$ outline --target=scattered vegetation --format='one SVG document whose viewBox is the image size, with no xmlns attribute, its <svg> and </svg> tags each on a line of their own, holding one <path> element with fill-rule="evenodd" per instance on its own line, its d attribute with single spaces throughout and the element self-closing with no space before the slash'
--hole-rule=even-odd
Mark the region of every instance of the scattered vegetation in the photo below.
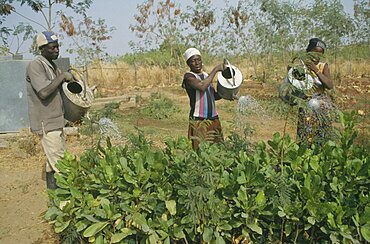
<svg viewBox="0 0 370 244">
<path fill-rule="evenodd" d="M 184 137 L 168 139 L 164 148 L 154 147 L 141 132 L 128 136 L 129 144 L 114 147 L 108 138 L 106 148 L 92 139 L 100 132 L 98 124 L 101 118 L 118 119 L 118 104 L 112 103 L 100 110 L 90 112 L 82 123 L 82 134 L 91 136 L 94 147 L 78 157 L 67 153 L 64 159 L 57 164 L 62 174 L 57 176 L 58 189 L 50 192 L 51 203 L 45 217 L 53 224 L 63 243 L 260 243 L 316 243 L 320 242 L 361 243 L 370 242 L 369 147 L 367 133 L 363 132 L 369 125 L 355 127 L 353 115 L 341 115 L 342 128 L 337 131 L 337 140 L 328 142 L 319 150 L 298 145 L 286 134 L 277 133 L 266 143 L 251 144 L 250 138 L 255 129 L 243 117 L 239 117 L 238 131 L 232 131 L 223 145 L 202 143 L 198 152 L 193 151 L 188 140 Z M 191 8 L 181 8 L 172 1 L 145 1 L 138 6 L 137 22 L 129 27 L 142 40 L 129 44 L 135 52 L 106 63 L 100 61 L 106 59 L 104 41 L 110 39 L 113 28 L 108 28 L 103 19 L 96 21 L 85 14 L 93 1 L 56 1 L 82 18 L 75 31 L 70 17 L 61 12 L 55 13 L 63 19 L 60 24 L 66 35 L 75 36 L 76 41 L 69 51 L 80 54 L 79 64 L 84 66 L 90 85 L 97 85 L 102 95 L 131 88 L 180 85 L 183 72 L 186 68 L 182 55 L 186 47 L 195 45 L 201 49 L 207 69 L 226 57 L 241 68 L 245 80 L 267 83 L 279 83 L 286 74 L 286 66 L 299 50 L 303 50 L 309 38 L 315 36 L 325 40 L 328 45 L 325 59 L 329 62 L 332 75 L 341 87 L 342 76 L 369 77 L 368 1 L 356 1 L 354 17 L 344 12 L 340 1 L 330 0 L 312 5 L 301 3 L 295 6 L 285 1 L 239 1 L 234 7 L 227 2 L 218 16 L 209 7 L 209 0 L 197 1 Z M 154 118 L 162 122 L 180 111 L 173 101 L 159 93 L 153 93 L 145 105 L 137 110 L 140 116 Z M 19 53 L 21 45 L 35 34 L 33 26 L 20 23 L 12 28 L 1 27 L 1 53 Z M 51 10 L 52 4 L 41 1 L 4 1 L 0 8 L 0 23 L 4 23 L 8 15 L 18 13 L 13 2 L 18 2 L 41 14 L 45 6 Z M 287 120 L 290 108 L 276 97 L 262 101 L 263 108 Z M 35 139 L 26 135 L 18 146 L 32 156 L 35 152 Z M 46 19 L 44 29 L 51 30 L 53 19 Z M 15 48 L 11 45 L 16 38 L 20 40 Z M 230 103 L 224 108 L 231 110 Z M 360 95 L 366 92 L 356 90 Z"/>
<path fill-rule="evenodd" d="M 33 156 L 37 154 L 40 150 L 40 149 L 38 146 L 39 140 L 36 135 L 32 133 L 28 130 L 22 130 L 17 141 L 18 147 L 28 155 Z"/>
<path fill-rule="evenodd" d="M 169 118 L 173 116 L 178 112 L 179 112 L 179 108 L 174 104 L 172 100 L 163 95 L 159 93 L 152 93 L 150 96 L 149 100 L 140 111 L 141 115 L 151 117 L 159 120 Z"/>
</svg>

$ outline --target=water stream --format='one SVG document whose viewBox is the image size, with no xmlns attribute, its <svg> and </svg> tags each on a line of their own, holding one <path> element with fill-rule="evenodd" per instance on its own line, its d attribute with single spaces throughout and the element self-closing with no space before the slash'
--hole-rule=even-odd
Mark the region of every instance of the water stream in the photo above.
<svg viewBox="0 0 370 244">
<path fill-rule="evenodd" d="M 110 137 L 111 139 L 115 139 L 120 140 L 122 137 L 121 133 L 119 130 L 119 129 L 115 123 L 113 123 L 111 119 L 104 117 L 98 121 L 100 134 L 102 138 L 105 138 Z"/>
<path fill-rule="evenodd" d="M 240 96 L 238 100 L 237 109 L 238 114 L 243 115 L 253 114 L 263 118 L 266 119 L 271 119 L 271 118 L 266 111 L 260 104 L 256 99 L 249 95 L 244 95 L 246 96 Z"/>
</svg>

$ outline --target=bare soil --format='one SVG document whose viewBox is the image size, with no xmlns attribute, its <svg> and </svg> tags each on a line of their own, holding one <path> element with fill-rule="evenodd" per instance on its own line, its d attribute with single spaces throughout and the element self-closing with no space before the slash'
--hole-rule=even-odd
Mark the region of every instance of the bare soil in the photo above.
<svg viewBox="0 0 370 244">
<path fill-rule="evenodd" d="M 46 184 L 44 172 L 44 165 L 46 158 L 38 141 L 38 138 L 27 132 L 22 132 L 7 140 L 11 147 L 4 148 L 0 148 L 0 211 L 1 216 L 0 227 L 0 244 L 19 244 L 58 243 L 58 239 L 52 227 L 44 219 L 44 215 L 47 209 L 48 198 L 46 188 Z M 73 153 L 79 153 L 78 137 L 69 137 L 67 141 L 68 146 L 67 150 Z"/>
<path fill-rule="evenodd" d="M 6 139 L 10 146 L 0 149 L 0 212 L 1 216 L 0 227 L 0 244 L 19 244 L 58 243 L 58 238 L 54 233 L 53 228 L 44 219 L 44 214 L 47 209 L 48 198 L 46 188 L 46 184 L 43 174 L 44 163 L 46 159 L 37 138 L 28 132 L 22 132 Z M 369 107 L 370 83 L 369 78 L 344 79 L 337 87 L 336 100 L 341 109 L 347 110 L 364 111 L 364 118 L 369 118 Z M 154 134 L 172 135 L 181 135 L 186 136 L 187 130 L 187 120 L 177 123 L 168 123 L 147 119 L 141 119 L 135 121 L 135 126 L 142 128 L 149 128 L 154 132 L 150 135 L 152 140 L 163 146 L 162 137 Z M 248 122 L 256 130 L 252 137 L 253 141 L 262 140 L 266 141 L 271 138 L 274 132 L 284 130 L 284 119 L 272 116 L 266 120 L 253 115 L 248 118 Z M 267 99 L 276 95 L 276 86 L 268 86 L 252 82 L 248 85 L 243 86 L 240 92 L 243 96 L 249 94 L 256 98 L 262 98 Z M 146 98 L 153 91 L 163 92 L 177 103 L 188 105 L 188 100 L 184 91 L 173 87 L 135 91 L 136 95 Z M 87 147 L 86 138 L 70 135 L 67 139 L 67 151 L 79 156 Z M 220 101 L 219 112 L 223 126 L 230 126 L 227 121 L 231 119 L 232 115 L 229 108 L 237 104 L 231 105 L 229 101 Z M 295 124 L 290 122 L 287 126 L 287 132 L 293 136 L 295 135 Z M 122 113 L 132 114 L 138 111 L 127 109 Z M 364 124 L 365 129 L 369 130 L 368 121 Z"/>
</svg>

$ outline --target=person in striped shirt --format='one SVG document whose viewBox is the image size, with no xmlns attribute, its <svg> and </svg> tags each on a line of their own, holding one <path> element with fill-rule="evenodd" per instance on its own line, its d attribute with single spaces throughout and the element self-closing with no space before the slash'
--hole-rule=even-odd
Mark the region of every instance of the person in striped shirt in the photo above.
<svg viewBox="0 0 370 244">
<path fill-rule="evenodd" d="M 201 141 L 222 142 L 223 140 L 222 130 L 215 104 L 215 101 L 221 99 L 221 98 L 215 90 L 212 84 L 212 82 L 216 74 L 224 69 L 224 64 L 219 64 L 213 68 L 210 75 L 203 71 L 203 65 L 201 55 L 199 50 L 195 48 L 190 48 L 185 51 L 185 60 L 191 71 L 186 72 L 184 75 L 182 86 L 186 91 L 189 97 L 190 103 L 188 138 L 191 139 L 193 149 L 197 150 Z"/>
</svg>

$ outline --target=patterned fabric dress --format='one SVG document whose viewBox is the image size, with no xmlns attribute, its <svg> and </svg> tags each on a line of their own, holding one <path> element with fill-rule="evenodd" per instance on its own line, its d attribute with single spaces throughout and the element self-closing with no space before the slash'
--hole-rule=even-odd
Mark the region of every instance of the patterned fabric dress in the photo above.
<svg viewBox="0 0 370 244">
<path fill-rule="evenodd" d="M 202 74 L 198 74 L 191 72 L 187 72 L 184 77 L 183 86 L 186 90 L 189 97 L 190 103 L 189 123 L 188 134 L 188 138 L 192 140 L 192 145 L 193 149 L 197 149 L 201 141 L 222 142 L 223 140 L 223 136 L 221 126 L 216 109 L 215 104 L 216 97 L 217 95 L 211 83 L 205 91 L 201 91 L 193 88 L 187 84 L 186 80 L 186 76 L 190 74 L 194 76 L 199 80 L 203 80 L 207 78 L 208 74 L 204 72 Z"/>
<path fill-rule="evenodd" d="M 297 139 L 300 144 L 304 143 L 310 146 L 314 144 L 316 148 L 322 145 L 327 141 L 334 137 L 332 123 L 336 118 L 336 108 L 328 94 L 326 94 L 325 89 L 322 84 L 318 77 L 313 74 L 314 80 L 314 86 L 313 93 L 307 96 L 307 106 L 299 108 L 298 120 L 297 129 Z M 325 63 L 319 63 L 317 66 L 320 72 L 322 72 L 325 65 Z"/>
</svg>

